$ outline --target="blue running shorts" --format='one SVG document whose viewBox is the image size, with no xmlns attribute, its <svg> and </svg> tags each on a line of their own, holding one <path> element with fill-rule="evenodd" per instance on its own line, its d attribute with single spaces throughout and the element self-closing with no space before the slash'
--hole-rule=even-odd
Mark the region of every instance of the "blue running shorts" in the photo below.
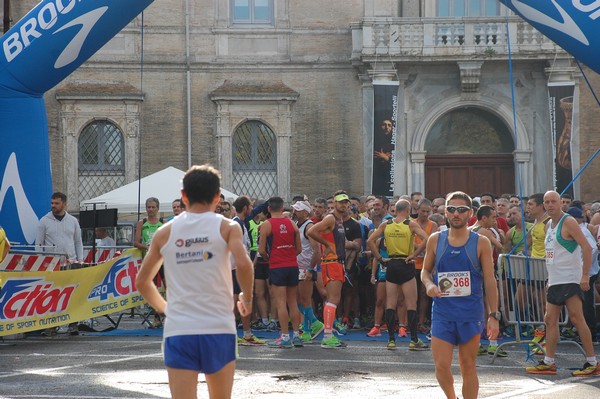
<svg viewBox="0 0 600 399">
<path fill-rule="evenodd" d="M 230 362 L 236 359 L 236 342 L 237 338 L 235 334 L 206 334 L 204 335 L 190 335 L 174 336 L 165 338 L 163 345 L 163 354 L 165 366 L 169 368 L 191 370 L 206 374 L 212 374 L 219 371 Z"/>
<path fill-rule="evenodd" d="M 482 321 L 468 322 L 444 321 L 442 320 L 438 321 L 432 320 L 431 333 L 432 336 L 450 343 L 454 345 L 461 345 L 466 343 L 476 335 L 480 335 L 482 331 L 483 325 Z"/>
</svg>

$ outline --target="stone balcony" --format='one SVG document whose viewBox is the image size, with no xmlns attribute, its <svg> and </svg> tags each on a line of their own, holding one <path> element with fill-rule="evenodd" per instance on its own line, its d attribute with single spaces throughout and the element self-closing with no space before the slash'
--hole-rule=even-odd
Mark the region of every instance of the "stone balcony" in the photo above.
<svg viewBox="0 0 600 399">
<path fill-rule="evenodd" d="M 494 59 L 502 60 L 508 58 L 508 44 L 510 37 L 510 50 L 514 60 L 530 60 L 553 59 L 557 54 L 561 58 L 568 56 L 566 52 L 530 25 L 518 17 L 508 17 L 508 23 L 506 17 L 448 18 L 409 18 L 383 17 L 365 18 L 360 22 L 351 25 L 353 46 L 352 61 L 356 63 L 364 62 L 368 63 L 386 61 L 390 62 L 455 61 Z"/>
</svg>

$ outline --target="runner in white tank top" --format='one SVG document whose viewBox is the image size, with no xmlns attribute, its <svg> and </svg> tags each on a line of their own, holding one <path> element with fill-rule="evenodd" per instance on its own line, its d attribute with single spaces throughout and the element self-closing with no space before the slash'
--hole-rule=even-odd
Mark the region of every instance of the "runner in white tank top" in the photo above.
<svg viewBox="0 0 600 399">
<path fill-rule="evenodd" d="M 202 334 L 236 333 L 236 329 L 233 308 L 233 287 L 229 251 L 226 243 L 220 233 L 220 228 L 225 218 L 212 212 L 194 213 L 186 212 L 171 222 L 171 230 L 169 238 L 160 251 L 163 256 L 165 264 L 171 266 L 165 268 L 166 278 L 169 282 L 168 291 L 168 306 L 165 313 L 167 317 L 164 326 L 164 337 L 177 335 Z M 194 299 L 203 296 L 212 300 L 208 301 L 198 301 Z"/>
<path fill-rule="evenodd" d="M 242 229 L 239 224 L 214 213 L 220 198 L 220 173 L 209 165 L 190 167 L 183 179 L 182 199 L 188 211 L 158 229 L 153 238 L 153 243 L 144 259 L 136 279 L 136 285 L 140 293 L 157 312 L 166 314 L 163 348 L 164 361 L 168 371 L 171 393 L 174 398 L 187 397 L 197 390 L 198 373 L 204 373 L 212 397 L 231 397 L 236 355 L 236 332 L 232 306 L 233 298 L 230 253 L 237 267 L 237 279 L 242 290 L 237 306 L 242 316 L 251 315 L 253 294 L 253 266 L 243 243 Z M 169 284 L 167 288 L 168 304 L 158 291 L 153 280 L 163 262 Z"/>
<path fill-rule="evenodd" d="M 545 250 L 546 254 L 546 265 L 548 272 L 548 286 L 546 296 L 545 322 L 546 326 L 546 351 L 544 359 L 534 366 L 527 367 L 526 372 L 533 374 L 557 374 L 556 362 L 554 358 L 559 337 L 559 329 L 558 324 L 562 309 L 566 306 L 570 319 L 578 331 L 586 357 L 586 361 L 581 369 L 572 372 L 572 376 L 588 376 L 600 374 L 600 370 L 592 343 L 591 334 L 583 315 L 583 292 L 590 290 L 590 270 L 592 254 L 592 249 L 575 219 L 562 211 L 560 195 L 555 191 L 547 191 L 543 198 L 543 205 L 550 219 L 546 225 Z"/>
</svg>

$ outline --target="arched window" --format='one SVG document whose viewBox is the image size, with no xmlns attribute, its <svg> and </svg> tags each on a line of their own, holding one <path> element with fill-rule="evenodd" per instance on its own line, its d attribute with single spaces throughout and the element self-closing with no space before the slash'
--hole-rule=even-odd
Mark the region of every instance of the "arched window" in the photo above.
<svg viewBox="0 0 600 399">
<path fill-rule="evenodd" d="M 253 198 L 260 198 L 264 199 L 277 194 L 277 145 L 275 133 L 265 124 L 259 121 L 247 121 L 238 127 L 233 136 L 232 155 L 233 191 L 241 195 L 248 195 Z"/>
<path fill-rule="evenodd" d="M 78 163 L 79 201 L 93 198 L 123 185 L 125 180 L 124 140 L 122 131 L 112 122 L 104 120 L 90 122 L 82 131 L 78 141 Z"/>
<path fill-rule="evenodd" d="M 450 112 L 439 119 L 432 128 L 426 140 L 425 149 L 428 154 L 458 154 L 511 153 L 516 149 L 511 133 L 506 126 L 499 118 L 487 111 L 476 108 L 464 108 Z"/>
</svg>

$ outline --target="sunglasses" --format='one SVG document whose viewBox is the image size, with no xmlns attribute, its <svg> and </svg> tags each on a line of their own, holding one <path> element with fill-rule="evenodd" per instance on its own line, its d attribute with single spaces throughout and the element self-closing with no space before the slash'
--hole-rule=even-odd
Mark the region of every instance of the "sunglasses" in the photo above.
<svg viewBox="0 0 600 399">
<path fill-rule="evenodd" d="M 446 209 L 447 212 L 451 214 L 455 213 L 457 210 L 459 214 L 463 214 L 471 210 L 469 209 L 472 209 L 466 206 L 447 206 Z"/>
</svg>

